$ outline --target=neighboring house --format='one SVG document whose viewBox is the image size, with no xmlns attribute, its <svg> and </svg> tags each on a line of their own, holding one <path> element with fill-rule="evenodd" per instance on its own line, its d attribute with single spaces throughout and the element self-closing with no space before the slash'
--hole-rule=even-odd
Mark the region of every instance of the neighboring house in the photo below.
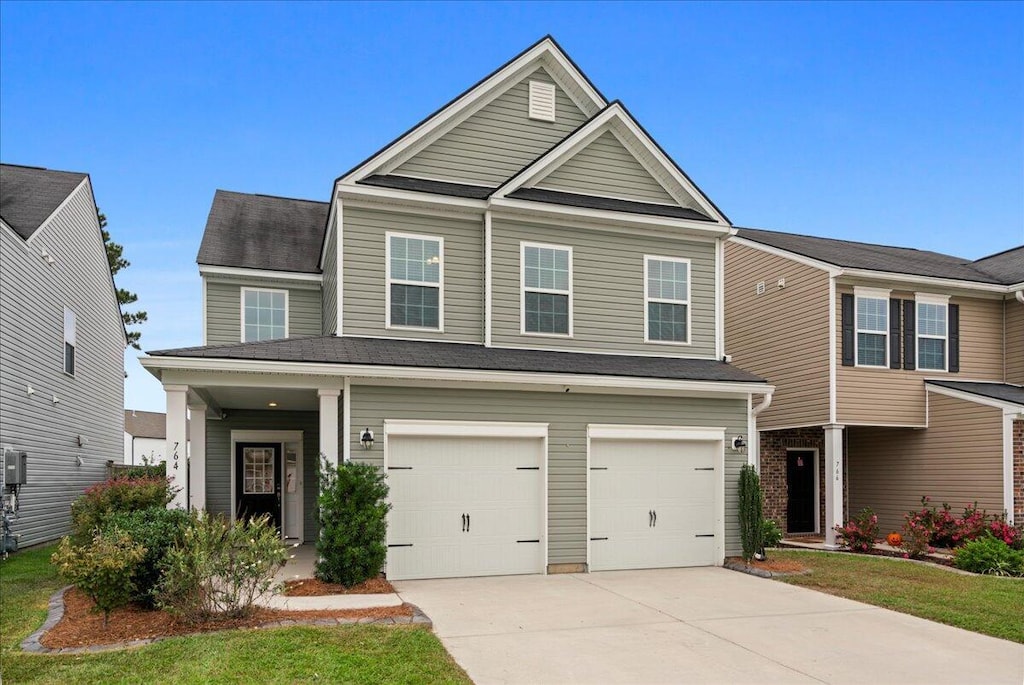
<svg viewBox="0 0 1024 685">
<path fill-rule="evenodd" d="M 740 551 L 736 494 L 739 469 L 749 460 L 745 446 L 752 406 L 772 389 L 762 379 L 723 362 L 721 263 L 731 224 L 618 102 L 608 102 L 551 38 L 544 38 L 334 182 L 328 203 L 217 191 L 197 259 L 204 289 L 205 346 L 150 353 L 141 363 L 162 381 L 167 394 L 168 441 L 184 441 L 186 406 L 208 417 L 192 423 L 191 481 L 177 502 L 228 514 L 267 512 L 281 522 L 285 536 L 314 541 L 317 460 L 361 460 L 386 468 L 390 490 L 387 573 L 391 579 L 718 564 Z M 184 483 L 184 459 L 171 456 L 168 472 Z"/>
<path fill-rule="evenodd" d="M 2 164 L 0 168 L 0 448 L 27 453 L 28 483 L 21 488 L 19 515 L 13 528 L 22 547 L 54 539 L 69 531 L 71 502 L 89 485 L 105 479 L 105 464 L 122 453 L 117 437 L 123 430 L 123 352 L 127 341 L 99 226 L 91 182 L 87 174 Z"/>
<path fill-rule="evenodd" d="M 124 464 L 129 465 L 158 464 L 165 461 L 167 444 L 166 437 L 166 413 L 133 410 L 124 410 Z M 188 454 L 188 443 L 184 452 Z"/>
<path fill-rule="evenodd" d="M 905 512 L 918 507 L 926 494 L 937 507 L 946 501 L 958 511 L 970 503 L 1020 522 L 1024 515 L 1024 246 L 975 261 L 919 250 L 741 228 L 726 246 L 726 340 L 734 362 L 765 377 L 777 387 L 770 406 L 758 416 L 761 479 L 766 493 L 766 515 L 778 519 L 787 533 L 819 532 L 834 540 L 833 526 L 868 506 L 878 515 L 882 533 L 901 530 Z"/>
</svg>

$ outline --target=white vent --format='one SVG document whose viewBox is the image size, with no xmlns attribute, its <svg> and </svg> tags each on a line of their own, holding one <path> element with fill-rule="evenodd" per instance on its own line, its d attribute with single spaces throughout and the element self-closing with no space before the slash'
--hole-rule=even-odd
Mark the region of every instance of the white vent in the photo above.
<svg viewBox="0 0 1024 685">
<path fill-rule="evenodd" d="M 764 281 L 761 281 L 756 284 L 756 295 L 763 295 L 766 289 L 766 285 Z"/>
<path fill-rule="evenodd" d="M 529 81 L 529 118 L 546 121 L 555 121 L 555 86 L 549 83 L 534 81 Z"/>
</svg>

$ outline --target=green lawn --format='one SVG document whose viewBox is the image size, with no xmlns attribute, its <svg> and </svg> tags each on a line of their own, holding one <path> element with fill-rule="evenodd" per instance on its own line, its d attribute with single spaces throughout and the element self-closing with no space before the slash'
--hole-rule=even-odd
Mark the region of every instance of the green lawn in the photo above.
<svg viewBox="0 0 1024 685">
<path fill-rule="evenodd" d="M 451 658 L 436 637 L 427 629 L 405 626 L 296 627 L 256 631 L 238 631 L 170 639 L 139 649 L 91 655 L 58 656 L 21 653 L 19 643 L 45 620 L 48 598 L 62 585 L 48 562 L 53 547 L 22 552 L 0 563 L 0 673 L 5 683 L 136 683 L 246 683 L 316 681 L 344 683 L 471 683 L 465 674 Z"/>
<path fill-rule="evenodd" d="M 808 575 L 783 577 L 781 581 L 909 614 L 999 638 L 1024 643 L 1024 580 L 984 576 L 967 576 L 924 565 L 864 555 L 777 550 L 770 553 L 770 558 L 798 561 L 813 571 Z"/>
</svg>

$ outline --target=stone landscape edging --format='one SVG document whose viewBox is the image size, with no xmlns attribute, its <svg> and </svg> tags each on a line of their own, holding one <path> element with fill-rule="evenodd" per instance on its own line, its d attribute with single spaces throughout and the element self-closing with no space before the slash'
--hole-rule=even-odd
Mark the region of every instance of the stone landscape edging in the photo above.
<svg viewBox="0 0 1024 685">
<path fill-rule="evenodd" d="M 171 638 L 198 634 L 209 635 L 229 632 L 236 629 L 227 629 L 197 633 L 164 636 L 81 647 L 47 648 L 41 642 L 42 638 L 61 621 L 64 614 L 64 594 L 73 587 L 69 585 L 59 590 L 50 597 L 48 608 L 48 616 L 42 626 L 22 641 L 21 647 L 24 651 L 43 654 L 72 654 L 95 653 L 139 647 Z M 400 616 L 380 618 L 286 618 L 247 628 L 251 630 L 259 630 L 300 625 L 331 626 L 358 624 L 398 625 L 403 624 L 414 624 L 432 628 L 432 620 L 415 605 L 406 603 L 412 610 L 412 616 Z"/>
<path fill-rule="evenodd" d="M 810 574 L 810 570 L 784 572 L 782 571 L 771 571 L 750 566 L 741 561 L 733 561 L 723 563 L 723 568 L 748 574 L 763 578 L 774 578 Z"/>
</svg>

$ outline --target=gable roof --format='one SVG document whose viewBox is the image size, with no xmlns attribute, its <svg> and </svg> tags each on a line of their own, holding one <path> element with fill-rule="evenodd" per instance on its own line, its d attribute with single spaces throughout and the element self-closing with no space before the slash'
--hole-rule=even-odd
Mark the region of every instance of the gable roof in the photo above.
<svg viewBox="0 0 1024 685">
<path fill-rule="evenodd" d="M 1024 283 L 1024 244 L 1017 247 L 976 260 L 973 264 L 977 268 L 1009 285 Z"/>
<path fill-rule="evenodd" d="M 739 228 L 737 237 L 779 249 L 839 267 L 891 273 L 950 279 L 972 282 L 1003 285 L 1009 282 L 980 268 L 976 263 L 964 258 L 923 250 L 764 230 L 760 229 Z"/>
<path fill-rule="evenodd" d="M 330 205 L 323 202 L 217 190 L 214 198 L 197 258 L 197 262 L 202 265 L 236 267 L 300 273 L 321 273 L 318 264 Z"/>
<path fill-rule="evenodd" d="M 29 239 L 33 234 L 83 181 L 88 174 L 78 172 L 56 171 L 43 168 L 6 164 L 0 164 L 0 218 L 25 240 Z"/>
</svg>

